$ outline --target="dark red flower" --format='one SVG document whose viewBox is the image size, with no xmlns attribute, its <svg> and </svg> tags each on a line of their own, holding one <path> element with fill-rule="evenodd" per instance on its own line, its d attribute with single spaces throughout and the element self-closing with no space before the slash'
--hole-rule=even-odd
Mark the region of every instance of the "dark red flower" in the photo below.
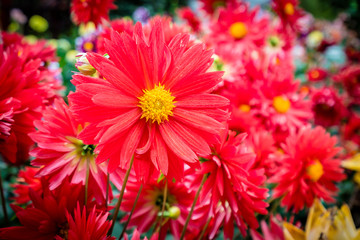
<svg viewBox="0 0 360 240">
<path fill-rule="evenodd" d="M 324 127 L 329 127 L 340 124 L 341 120 L 346 116 L 347 110 L 343 102 L 343 100 L 337 93 L 335 89 L 328 87 L 323 88 L 315 90 L 312 94 L 312 102 L 313 104 L 312 109 L 314 113 L 315 120 L 314 121 L 316 125 L 320 125 Z"/>
<path fill-rule="evenodd" d="M 339 82 L 343 84 L 348 94 L 352 97 L 353 97 L 355 102 L 360 103 L 360 64 L 355 64 L 357 65 L 351 65 L 347 66 L 339 73 L 333 77 L 336 82 Z"/>
<path fill-rule="evenodd" d="M 320 68 L 312 68 L 307 71 L 307 76 L 308 80 L 314 82 L 323 80 L 327 77 L 327 73 L 324 69 Z"/>
<path fill-rule="evenodd" d="M 113 4 L 114 0 L 72 0 L 71 7 L 72 18 L 75 24 L 79 25 L 83 23 L 93 22 L 96 26 L 102 23 L 103 20 L 109 20 L 109 11 L 112 9 L 116 9 L 117 7 L 114 3 Z"/>
<path fill-rule="evenodd" d="M 358 145 L 360 145 L 360 116 L 359 116 L 355 114 L 349 118 L 349 122 L 347 123 L 343 129 L 343 136 L 345 140 L 348 140 L 353 142 L 357 144 Z"/>
<path fill-rule="evenodd" d="M 21 226 L 8 227 L 0 229 L 0 239 L 26 240 L 29 239 L 40 240 L 61 239 L 66 238 L 69 227 L 66 216 L 66 212 L 73 212 L 79 201 L 82 207 L 84 203 L 84 189 L 79 185 L 71 185 L 65 182 L 60 190 L 54 191 L 50 191 L 44 186 L 45 189 L 42 195 L 37 194 L 34 190 L 30 189 L 29 194 L 30 198 L 32 201 L 32 206 L 28 207 L 25 209 L 15 205 L 11 205 L 16 215 L 20 222 Z"/>
</svg>

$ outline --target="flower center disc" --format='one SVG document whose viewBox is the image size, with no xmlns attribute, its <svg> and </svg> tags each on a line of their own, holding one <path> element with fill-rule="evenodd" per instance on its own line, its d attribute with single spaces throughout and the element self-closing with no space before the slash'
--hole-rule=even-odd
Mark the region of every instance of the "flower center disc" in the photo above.
<svg viewBox="0 0 360 240">
<path fill-rule="evenodd" d="M 238 22 L 234 23 L 230 26 L 229 31 L 231 35 L 232 36 L 236 39 L 241 39 L 246 36 L 247 32 L 247 26 L 242 22 Z"/>
<path fill-rule="evenodd" d="M 314 162 L 309 165 L 306 169 L 307 174 L 312 181 L 315 182 L 319 180 L 322 176 L 324 173 L 323 167 L 320 161 L 316 160 Z"/>
<path fill-rule="evenodd" d="M 281 96 L 278 96 L 273 99 L 273 105 L 275 109 L 278 113 L 285 113 L 290 109 L 291 105 L 290 101 L 286 98 Z"/>
<path fill-rule="evenodd" d="M 285 7 L 284 8 L 284 12 L 288 15 L 293 15 L 295 11 L 294 8 L 293 4 L 289 3 L 286 3 Z"/>
<path fill-rule="evenodd" d="M 280 40 L 279 37 L 275 36 L 271 36 L 270 38 L 269 36 L 268 42 L 270 45 L 270 46 L 275 48 L 276 47 L 280 44 Z"/>
<path fill-rule="evenodd" d="M 83 46 L 83 48 L 87 51 L 92 51 L 94 47 L 94 44 L 90 42 L 85 42 Z"/>
<path fill-rule="evenodd" d="M 318 71 L 317 70 L 313 70 L 310 74 L 313 79 L 315 79 L 319 78 L 320 75 Z"/>
<path fill-rule="evenodd" d="M 174 106 L 175 100 L 174 102 L 175 97 L 172 96 L 169 90 L 164 90 L 164 86 L 160 85 L 156 86 L 151 90 L 143 90 L 144 94 L 140 97 L 138 97 L 139 101 L 139 106 L 142 110 L 142 114 L 141 118 L 146 118 L 146 121 L 151 120 L 153 124 L 155 121 L 159 124 L 163 122 L 164 120 L 168 120 L 168 116 L 172 116 L 175 105 Z"/>
<path fill-rule="evenodd" d="M 250 111 L 251 109 L 251 107 L 249 105 L 245 104 L 241 104 L 239 107 L 239 108 L 242 112 L 246 112 L 246 113 Z"/>
</svg>

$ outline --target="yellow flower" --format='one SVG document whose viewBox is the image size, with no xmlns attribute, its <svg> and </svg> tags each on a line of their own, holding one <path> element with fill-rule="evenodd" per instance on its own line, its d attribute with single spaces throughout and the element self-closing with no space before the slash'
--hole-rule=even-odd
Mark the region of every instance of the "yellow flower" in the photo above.
<svg viewBox="0 0 360 240">
<path fill-rule="evenodd" d="M 46 19 L 41 16 L 37 15 L 35 15 L 31 17 L 29 21 L 29 26 L 34 30 L 37 32 L 41 33 L 46 31 L 48 28 L 48 23 Z"/>
<path fill-rule="evenodd" d="M 339 209 L 335 207 L 326 210 L 317 198 L 314 203 L 309 212 L 309 213 L 305 228 L 305 233 L 304 231 L 289 223 L 285 222 L 283 223 L 284 229 L 284 235 L 286 240 L 311 240 L 316 239 L 339 240 L 360 240 L 360 229 L 356 229 L 354 222 L 351 215 L 349 207 L 345 204 Z"/>
<path fill-rule="evenodd" d="M 360 153 L 358 153 L 351 158 L 342 162 L 342 165 L 343 167 L 357 172 L 354 177 L 354 181 L 360 185 Z"/>
</svg>

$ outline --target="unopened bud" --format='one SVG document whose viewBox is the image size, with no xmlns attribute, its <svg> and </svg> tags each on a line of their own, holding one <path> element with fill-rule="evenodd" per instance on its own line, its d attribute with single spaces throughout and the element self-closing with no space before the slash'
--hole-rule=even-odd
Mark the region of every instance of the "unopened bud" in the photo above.
<svg viewBox="0 0 360 240">
<path fill-rule="evenodd" d="M 93 75 L 96 71 L 96 70 L 89 62 L 86 56 L 86 53 L 81 53 L 77 55 L 76 56 L 76 61 L 75 66 L 82 74 L 87 75 Z"/>
<path fill-rule="evenodd" d="M 176 219 L 180 216 L 181 212 L 180 208 L 176 206 L 172 206 L 168 211 L 169 213 L 169 217 L 172 219 Z"/>
</svg>

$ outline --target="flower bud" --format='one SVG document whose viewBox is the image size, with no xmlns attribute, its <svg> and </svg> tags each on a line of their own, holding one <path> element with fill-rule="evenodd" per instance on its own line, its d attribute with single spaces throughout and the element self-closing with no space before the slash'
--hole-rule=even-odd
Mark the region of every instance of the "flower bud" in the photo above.
<svg viewBox="0 0 360 240">
<path fill-rule="evenodd" d="M 176 206 L 171 206 L 173 207 L 170 207 L 168 211 L 169 213 L 169 217 L 172 219 L 176 219 L 180 216 L 181 212 L 180 208 Z"/>
<path fill-rule="evenodd" d="M 96 71 L 96 69 L 92 66 L 90 64 L 86 56 L 86 53 L 81 53 L 76 56 L 76 61 L 75 66 L 82 74 L 87 75 L 93 75 Z"/>
</svg>

